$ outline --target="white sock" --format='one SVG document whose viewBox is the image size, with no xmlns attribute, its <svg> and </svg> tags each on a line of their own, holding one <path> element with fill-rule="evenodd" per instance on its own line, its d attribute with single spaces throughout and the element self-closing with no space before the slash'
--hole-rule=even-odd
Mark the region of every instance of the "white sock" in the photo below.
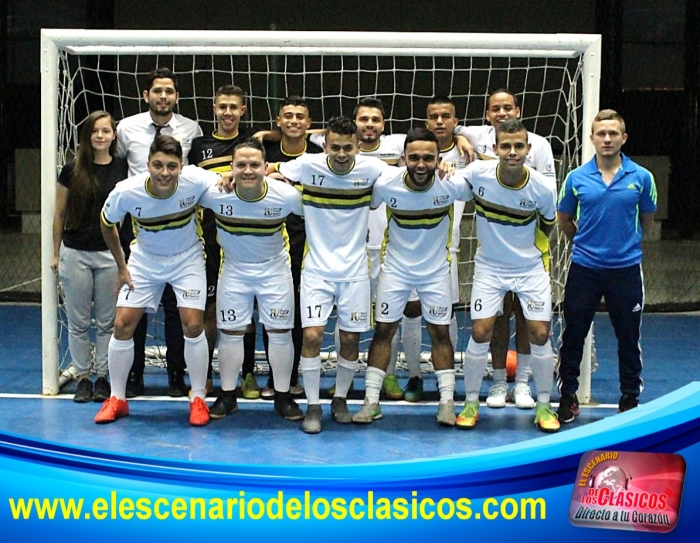
<svg viewBox="0 0 700 543">
<path fill-rule="evenodd" d="M 537 402 L 546 404 L 550 403 L 550 397 L 553 384 L 553 372 L 554 366 L 553 353 L 551 344 L 548 340 L 545 345 L 541 346 L 530 344 L 531 356 L 531 362 L 533 378 L 537 392 Z"/>
<path fill-rule="evenodd" d="M 109 342 L 108 349 L 108 363 L 111 386 L 111 395 L 121 400 L 126 400 L 125 393 L 129 372 L 133 363 L 134 353 L 134 344 L 133 339 L 123 340 L 117 340 L 112 336 Z"/>
<path fill-rule="evenodd" d="M 288 392 L 290 387 L 290 382 L 293 365 L 294 350 L 291 331 L 287 331 L 283 333 L 268 333 L 269 343 L 269 348 L 268 353 L 270 365 L 272 369 L 274 377 L 274 386 L 276 391 L 281 392 Z"/>
<path fill-rule="evenodd" d="M 318 405 L 320 402 L 320 380 L 321 360 L 319 355 L 313 358 L 307 358 L 302 356 L 300 359 L 300 369 L 303 377 L 304 387 L 308 405 Z"/>
<path fill-rule="evenodd" d="M 184 337 L 184 356 L 189 375 L 191 387 L 191 401 L 197 397 L 206 400 L 206 385 L 208 366 L 208 345 L 205 333 L 203 332 L 195 338 Z"/>
<path fill-rule="evenodd" d="M 230 392 L 236 389 L 239 375 L 244 361 L 244 336 L 221 333 L 219 343 L 218 354 L 221 388 L 222 392 Z"/>
<path fill-rule="evenodd" d="M 422 335 L 421 322 L 422 317 L 411 318 L 404 316 L 401 325 L 401 340 L 409 373 L 409 377 L 421 377 L 420 357 L 422 344 L 421 339 Z"/>
<path fill-rule="evenodd" d="M 337 360 L 336 385 L 334 397 L 346 398 L 353 381 L 353 379 L 357 370 L 358 362 L 357 360 L 349 361 L 338 355 Z"/>
<path fill-rule="evenodd" d="M 366 389 L 365 398 L 374 403 L 379 403 L 380 392 L 384 378 L 386 374 L 383 370 L 368 365 L 365 375 L 365 383 Z"/>
<path fill-rule="evenodd" d="M 399 332 L 398 328 L 391 341 L 391 351 L 389 364 L 386 370 L 386 375 L 396 375 L 396 366 L 398 355 Z"/>
<path fill-rule="evenodd" d="M 516 374 L 515 379 L 516 383 L 522 383 L 526 384 L 528 383 L 531 371 L 531 355 L 527 354 L 517 353 L 517 359 Z"/>
<path fill-rule="evenodd" d="M 472 402 L 479 402 L 479 395 L 484 374 L 488 360 L 489 342 L 482 343 L 478 343 L 472 338 L 470 338 L 464 357 L 464 364 L 463 362 L 466 400 Z"/>
<path fill-rule="evenodd" d="M 340 332 L 339 325 L 337 320 L 336 318 L 336 322 L 334 330 L 334 338 L 336 351 L 338 358 L 340 355 L 341 346 L 340 339 Z"/>
<path fill-rule="evenodd" d="M 503 383 L 501 384 L 506 384 L 507 380 L 507 370 L 505 369 L 493 369 L 492 375 L 493 377 L 494 384 Z"/>
<path fill-rule="evenodd" d="M 456 315 L 452 315 L 449 325 L 449 336 L 453 346 L 453 350 L 457 350 L 458 336 L 458 329 Z"/>
<path fill-rule="evenodd" d="M 455 381 L 455 369 L 447 369 L 445 370 L 436 370 L 435 373 L 437 380 L 437 384 L 440 395 L 440 402 L 444 403 L 454 399 Z"/>
</svg>

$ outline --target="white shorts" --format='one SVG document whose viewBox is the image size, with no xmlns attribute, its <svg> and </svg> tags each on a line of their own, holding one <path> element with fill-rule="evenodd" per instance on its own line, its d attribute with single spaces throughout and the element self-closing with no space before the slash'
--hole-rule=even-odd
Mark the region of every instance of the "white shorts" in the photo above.
<svg viewBox="0 0 700 543">
<path fill-rule="evenodd" d="M 377 298 L 375 306 L 375 321 L 380 322 L 398 322 L 402 317 L 406 303 L 410 300 L 412 293 L 416 293 L 418 298 L 421 302 L 422 316 L 429 323 L 439 325 L 448 325 L 451 319 L 452 309 L 450 276 L 446 275 L 431 282 L 417 285 L 403 282 L 394 276 L 382 273 L 379 279 Z"/>
<path fill-rule="evenodd" d="M 525 318 L 534 321 L 549 321 L 551 317 L 551 290 L 550 275 L 544 271 L 538 274 L 514 277 L 502 277 L 475 271 L 471 296 L 471 320 L 487 318 L 503 314 L 503 299 L 508 291 L 518 294 Z"/>
<path fill-rule="evenodd" d="M 452 251 L 450 248 L 451 263 L 450 274 L 451 280 L 451 284 L 452 304 L 459 304 L 460 298 L 459 284 L 458 269 L 458 258 L 459 252 Z"/>
<path fill-rule="evenodd" d="M 117 301 L 117 307 L 145 308 L 148 313 L 156 312 L 166 284 L 171 285 L 175 294 L 178 307 L 190 308 L 204 310 L 207 296 L 207 286 L 204 253 L 202 245 L 198 243 L 186 251 L 173 255 L 157 255 L 143 251 L 136 242 L 133 246 L 127 266 L 135 289 L 131 291 L 126 285 L 121 288 Z"/>
<path fill-rule="evenodd" d="M 370 287 L 369 278 L 350 282 L 339 282 L 327 281 L 317 277 L 307 275 L 302 272 L 300 294 L 300 308 L 302 328 L 324 326 L 327 322 L 334 305 L 336 305 L 337 315 L 339 328 L 344 331 L 355 332 L 362 332 L 370 330 Z"/>
<path fill-rule="evenodd" d="M 381 269 L 381 249 L 368 249 L 368 252 L 370 264 L 370 282 L 372 301 L 376 300 L 378 281 Z M 413 289 L 409 297 L 409 301 L 418 301 L 419 299 L 418 295 L 415 289 Z"/>
<path fill-rule="evenodd" d="M 251 322 L 253 315 L 255 298 L 258 305 L 258 320 L 269 330 L 283 330 L 292 329 L 294 325 L 294 289 L 291 275 L 285 276 L 272 275 L 264 279 L 255 278 L 247 281 L 222 273 L 219 279 L 217 290 L 217 325 L 220 330 L 236 330 L 243 329 Z"/>
</svg>

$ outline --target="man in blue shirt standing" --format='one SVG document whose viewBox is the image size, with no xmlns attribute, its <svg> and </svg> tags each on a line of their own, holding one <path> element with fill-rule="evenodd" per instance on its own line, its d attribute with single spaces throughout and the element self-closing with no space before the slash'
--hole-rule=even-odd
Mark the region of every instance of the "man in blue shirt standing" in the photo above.
<svg viewBox="0 0 700 543">
<path fill-rule="evenodd" d="M 657 195 L 653 175 L 620 152 L 627 139 L 623 117 L 613 110 L 601 110 L 592 123 L 591 140 L 595 148 L 595 158 L 570 173 L 561 189 L 557 217 L 560 228 L 573 243 L 571 263 L 565 287 L 564 314 L 566 324 L 560 355 L 561 402 L 557 413 L 561 423 L 572 422 L 580 411 L 576 395 L 584 342 L 600 300 L 603 296 L 617 338 L 621 395 L 618 412 L 626 411 L 638 406 L 638 397 L 643 388 L 640 340 L 641 320 L 644 303 L 642 267 L 642 235 L 651 228 L 656 207 Z"/>
</svg>

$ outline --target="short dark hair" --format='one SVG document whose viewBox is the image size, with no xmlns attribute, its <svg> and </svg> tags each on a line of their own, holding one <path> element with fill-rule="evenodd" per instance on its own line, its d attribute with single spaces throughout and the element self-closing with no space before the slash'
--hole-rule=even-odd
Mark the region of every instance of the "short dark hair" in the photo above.
<svg viewBox="0 0 700 543">
<path fill-rule="evenodd" d="M 487 104 L 487 110 L 491 99 L 495 94 L 505 93 L 513 97 L 515 107 L 520 107 L 518 98 L 515 93 L 506 88 L 499 88 L 489 94 L 486 104 Z"/>
<path fill-rule="evenodd" d="M 406 135 L 404 146 L 404 152 L 406 151 L 408 144 L 417 141 L 425 141 L 434 142 L 437 148 L 439 145 L 439 143 L 436 135 L 425 127 L 423 126 L 417 126 L 417 127 L 410 129 Z"/>
<path fill-rule="evenodd" d="M 455 107 L 455 103 L 452 99 L 445 95 L 436 95 L 429 101 L 428 106 L 432 105 L 441 104 L 449 104 Z"/>
<path fill-rule="evenodd" d="M 499 137 L 502 133 L 513 134 L 521 132 L 525 132 L 526 136 L 526 142 L 528 139 L 528 133 L 527 129 L 523 123 L 520 119 L 510 119 L 500 124 L 498 129 L 496 132 L 496 143 L 498 143 Z"/>
<path fill-rule="evenodd" d="M 232 158 L 235 156 L 237 150 L 244 148 L 248 148 L 256 150 L 261 152 L 263 160 L 266 160 L 266 154 L 264 145 L 257 139 L 252 137 L 244 140 L 237 144 L 234 148 Z"/>
<path fill-rule="evenodd" d="M 380 110 L 383 118 L 386 117 L 384 108 L 381 99 L 374 97 L 364 97 L 359 100 L 356 106 L 353 111 L 353 119 L 355 119 L 361 107 L 375 108 Z"/>
<path fill-rule="evenodd" d="M 241 97 L 242 101 L 245 102 L 245 94 L 243 90 L 239 87 L 232 84 L 226 84 L 217 88 L 215 95 L 214 100 L 220 96 L 224 95 L 229 96 L 237 96 Z"/>
<path fill-rule="evenodd" d="M 357 126 L 353 120 L 345 116 L 338 116 L 330 119 L 327 123 L 325 132 L 327 137 L 330 132 L 341 135 L 357 135 Z"/>
<path fill-rule="evenodd" d="M 156 79 L 172 79 L 174 87 L 176 92 L 179 92 L 178 87 L 178 82 L 176 77 L 174 73 L 169 68 L 165 67 L 158 67 L 150 71 L 145 81 L 145 86 L 144 90 L 148 91 L 152 88 L 153 84 Z"/>
<path fill-rule="evenodd" d="M 149 161 L 153 154 L 160 152 L 169 155 L 176 156 L 181 162 L 183 157 L 183 151 L 180 142 L 171 136 L 167 135 L 160 135 L 155 137 L 149 149 L 149 156 L 148 154 Z"/>
<path fill-rule="evenodd" d="M 308 105 L 301 96 L 294 95 L 290 95 L 283 100 L 279 106 L 279 110 L 287 106 L 297 106 L 306 108 L 308 112 L 309 110 Z"/>
</svg>

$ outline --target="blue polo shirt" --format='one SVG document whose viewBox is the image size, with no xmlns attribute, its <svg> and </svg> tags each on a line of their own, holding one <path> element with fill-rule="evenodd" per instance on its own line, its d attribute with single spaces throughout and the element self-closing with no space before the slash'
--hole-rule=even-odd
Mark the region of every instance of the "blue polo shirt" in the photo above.
<svg viewBox="0 0 700 543">
<path fill-rule="evenodd" d="M 585 164 L 569 173 L 560 191 L 558 211 L 575 216 L 578 222 L 578 228 L 573 240 L 572 262 L 592 269 L 612 269 L 626 267 L 641 263 L 642 258 L 640 213 L 652 213 L 656 211 L 657 194 L 653 175 L 647 170 L 621 154 L 622 161 L 621 166 L 610 185 L 606 185 L 597 166 L 595 157 Z"/>
</svg>

